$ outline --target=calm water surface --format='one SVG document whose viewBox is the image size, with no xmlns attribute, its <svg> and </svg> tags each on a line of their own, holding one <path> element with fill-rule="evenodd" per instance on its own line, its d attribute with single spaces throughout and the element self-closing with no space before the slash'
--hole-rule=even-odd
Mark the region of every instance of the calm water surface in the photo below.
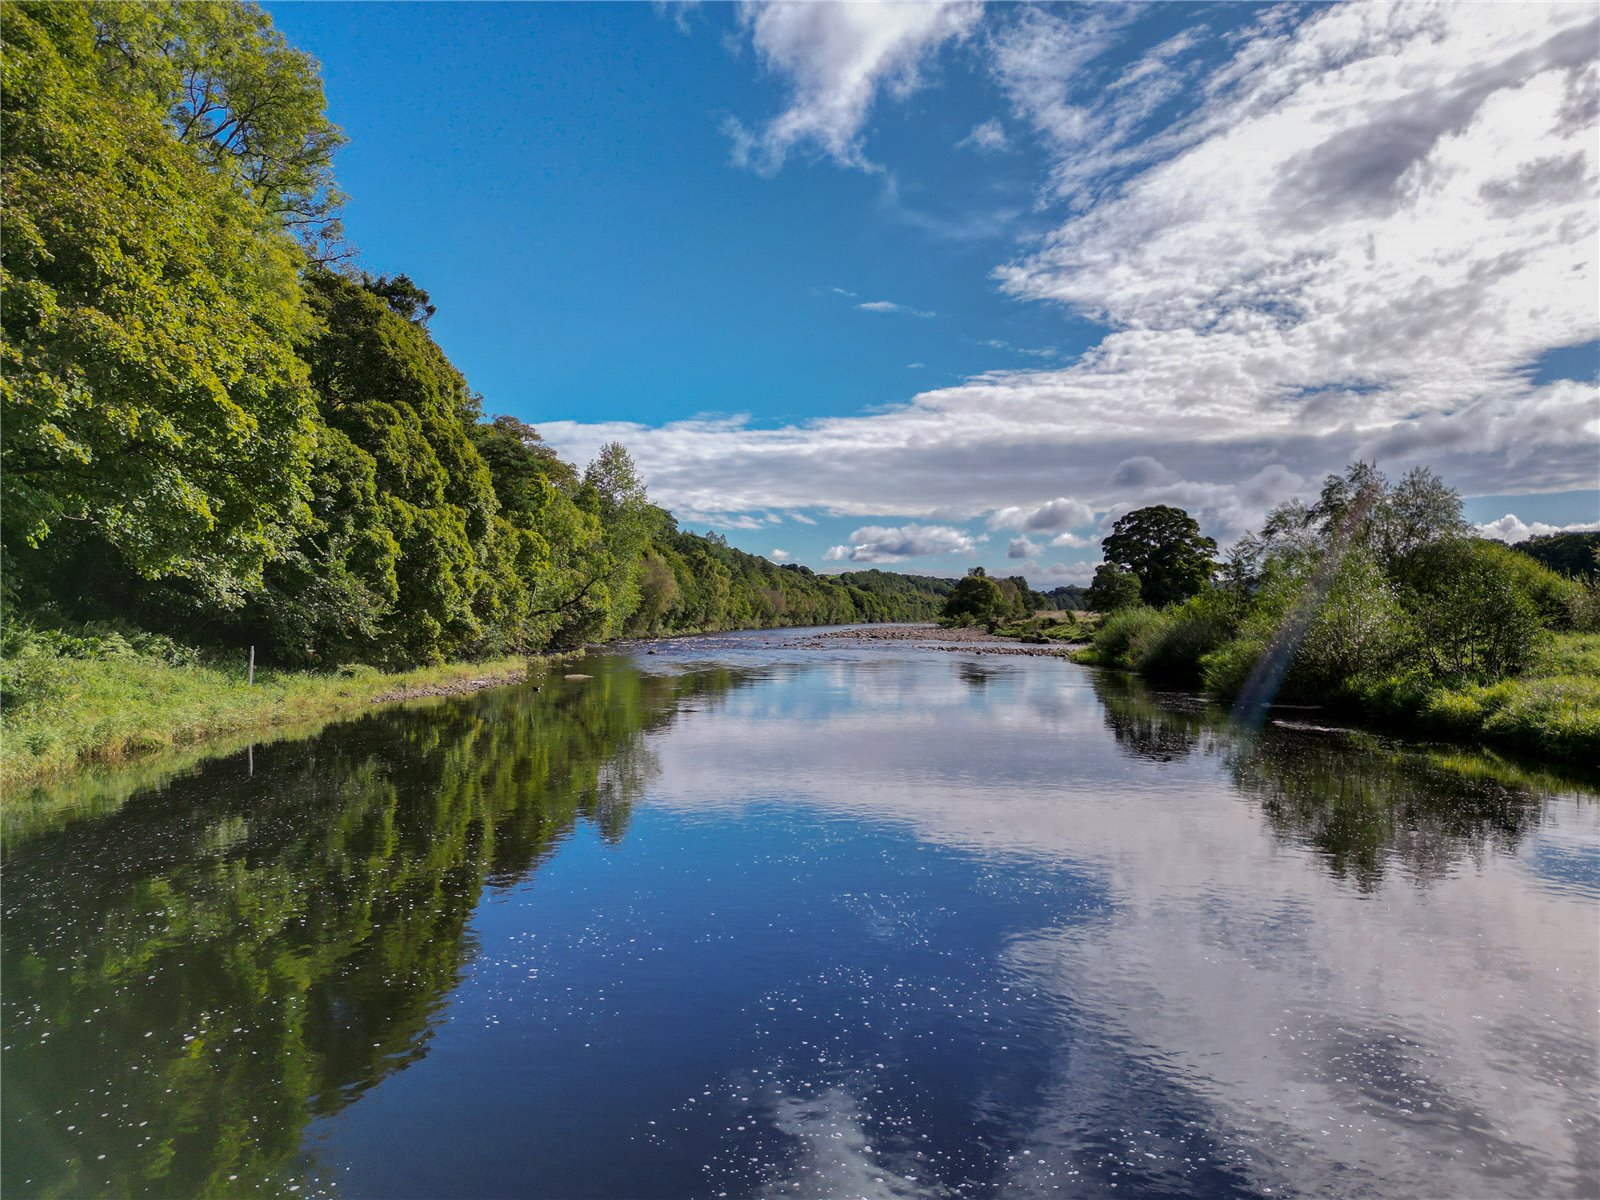
<svg viewBox="0 0 1600 1200">
<path fill-rule="evenodd" d="M 382 713 L 196 766 L 116 775 L 10 809 L 4 833 L 4 1192 L 5 1196 L 692 1197 L 805 1196 L 1546 1197 L 1600 1194 L 1600 807 L 1592 790 L 1469 754 L 1404 748 L 1359 735 L 1278 724 L 1248 739 L 1211 711 L 1063 662 L 885 645 L 803 650 L 778 634 L 677 642 L 660 653 L 585 659 L 588 675 Z"/>
</svg>

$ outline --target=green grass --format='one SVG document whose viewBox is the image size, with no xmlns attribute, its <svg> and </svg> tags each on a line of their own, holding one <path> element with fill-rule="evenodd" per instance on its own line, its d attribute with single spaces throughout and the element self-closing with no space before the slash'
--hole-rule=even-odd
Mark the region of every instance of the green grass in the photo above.
<svg viewBox="0 0 1600 1200">
<path fill-rule="evenodd" d="M 94 763 L 111 763 L 237 733 L 306 726 L 427 688 L 441 688 L 473 681 L 511 682 L 526 675 L 530 659 L 519 657 L 429 667 L 393 674 L 359 666 L 336 673 L 257 671 L 254 687 L 247 684 L 244 668 L 171 663 L 138 653 L 96 658 L 39 657 L 25 661 L 28 678 L 0 717 L 0 795 L 9 801 L 28 786 Z"/>
<path fill-rule="evenodd" d="M 1417 697 L 1416 722 L 1426 730 L 1485 742 L 1591 767 L 1600 763 L 1600 634 L 1557 633 L 1540 648 L 1530 669 L 1517 677 L 1489 684 L 1430 688 Z"/>
</svg>

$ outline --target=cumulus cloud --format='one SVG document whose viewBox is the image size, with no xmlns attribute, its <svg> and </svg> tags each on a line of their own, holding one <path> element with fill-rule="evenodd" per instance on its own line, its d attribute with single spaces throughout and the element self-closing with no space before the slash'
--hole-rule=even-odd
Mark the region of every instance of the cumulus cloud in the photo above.
<svg viewBox="0 0 1600 1200">
<path fill-rule="evenodd" d="M 778 562 L 783 562 L 791 557 L 790 552 L 784 549 L 778 548 L 771 550 L 768 557 L 772 560 Z"/>
<path fill-rule="evenodd" d="M 860 310 L 876 313 L 897 313 L 922 318 L 933 318 L 937 313 L 917 309 L 886 300 L 875 300 L 861 303 L 855 306 Z"/>
<path fill-rule="evenodd" d="M 1036 556 L 1041 548 L 1037 545 L 1023 536 L 1009 541 L 1006 558 L 1015 560 L 1030 559 Z"/>
<path fill-rule="evenodd" d="M 1496 520 L 1475 526 L 1476 532 L 1481 536 L 1515 544 L 1528 538 L 1561 533 L 1600 531 L 1600 521 L 1576 523 L 1560 526 L 1538 521 L 1526 522 L 1514 514 L 1508 514 Z"/>
<path fill-rule="evenodd" d="M 1085 548 L 1096 545 L 1100 541 L 1096 537 L 1079 535 L 1071 532 L 1065 532 L 1051 539 L 1050 546 L 1064 548 Z"/>
<path fill-rule="evenodd" d="M 885 90 L 902 97 L 921 87 L 925 65 L 940 45 L 967 37 L 981 14 L 980 5 L 948 2 L 879 4 L 782 2 L 741 6 L 741 25 L 765 67 L 783 81 L 788 91 L 788 107 L 765 125 L 752 130 L 732 118 L 727 124 L 736 164 L 774 175 L 796 149 L 810 150 L 845 166 L 870 169 L 861 141 L 861 131 L 876 97 Z"/>
<path fill-rule="evenodd" d="M 1094 510 L 1084 502 L 1064 497 L 1059 497 L 1036 507 L 1010 506 L 998 510 L 988 517 L 988 526 L 992 529 L 1010 528 L 1030 532 L 1057 532 L 1094 523 Z"/>
<path fill-rule="evenodd" d="M 959 553 L 970 554 L 976 550 L 977 540 L 961 530 L 947 526 L 909 524 L 899 527 L 867 526 L 855 530 L 850 536 L 848 545 L 838 545 L 829 549 L 824 556 L 828 560 L 846 560 L 854 562 L 885 563 L 899 562 L 911 558 Z"/>
<path fill-rule="evenodd" d="M 1221 60 L 1158 47 L 1126 69 L 1105 66 L 1138 7 L 1006 12 L 987 47 L 1009 97 L 1056 158 L 1048 187 L 1069 202 L 1068 216 L 1031 251 L 998 269 L 997 283 L 1017 299 L 1060 305 L 1105 325 L 1104 337 L 1073 361 L 1026 370 L 994 370 L 868 413 L 759 430 L 738 419 L 680 421 L 664 426 L 550 424 L 550 442 L 581 461 L 611 437 L 629 445 L 661 503 L 717 512 L 819 507 L 857 517 L 957 521 L 1030 506 L 1030 497 L 1073 496 L 1110 520 L 1142 503 L 1177 503 L 1197 513 L 1208 533 L 1223 539 L 1254 525 L 1271 505 L 1361 456 L 1394 473 L 1425 462 L 1468 496 L 1592 489 L 1600 428 L 1600 388 L 1580 380 L 1537 381 L 1529 366 L 1549 350 L 1600 338 L 1600 152 L 1596 137 L 1597 17 L 1588 5 L 1343 5 L 1265 15 Z"/>
</svg>

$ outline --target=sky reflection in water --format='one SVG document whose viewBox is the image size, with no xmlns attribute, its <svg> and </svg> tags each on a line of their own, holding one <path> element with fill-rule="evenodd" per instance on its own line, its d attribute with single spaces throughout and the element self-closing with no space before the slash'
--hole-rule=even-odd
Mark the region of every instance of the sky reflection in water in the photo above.
<svg viewBox="0 0 1600 1200">
<path fill-rule="evenodd" d="M 759 635 L 682 642 L 654 656 L 586 660 L 594 677 L 380 714 L 274 747 L 196 767 L 96 817 L 41 807 L 6 830 L 6 1195 L 336 1194 L 354 1196 L 969 1196 L 1588 1195 L 1600 1190 L 1600 1067 L 1596 1057 L 1600 828 L 1593 793 L 1462 754 L 1424 755 L 1354 736 L 1275 728 L 1246 743 L 1208 711 L 1063 662 L 882 647 L 800 650 L 783 637 Z"/>
</svg>

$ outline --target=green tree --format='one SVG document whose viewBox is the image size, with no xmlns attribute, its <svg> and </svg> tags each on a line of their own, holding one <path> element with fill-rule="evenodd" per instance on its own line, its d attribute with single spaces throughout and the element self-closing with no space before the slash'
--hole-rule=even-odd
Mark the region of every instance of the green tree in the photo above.
<svg viewBox="0 0 1600 1200">
<path fill-rule="evenodd" d="M 344 199 L 333 179 L 332 159 L 344 138 L 326 116 L 324 92 L 316 61 L 288 44 L 255 3 L 98 0 L 87 8 L 94 25 L 100 75 L 114 87 L 142 95 L 165 115 L 173 134 L 252 200 L 271 223 L 294 233 L 318 261 L 342 256 L 342 231 L 338 213 Z"/>
<path fill-rule="evenodd" d="M 0 281 L 3 303 L 4 518 L 0 528 L 7 554 L 44 544 L 65 521 L 87 529 L 144 578 L 182 577 L 219 604 L 235 604 L 260 584 L 264 562 L 280 555 L 307 518 L 307 482 L 314 441 L 314 411 L 304 369 L 292 350 L 304 327 L 294 243 L 264 231 L 250 201 L 172 135 L 147 97 L 116 88 L 103 79 L 88 11 L 76 6 L 11 4 L 0 14 L 6 147 L 0 179 L 7 225 Z"/>
<path fill-rule="evenodd" d="M 1193 596 L 1209 584 L 1216 570 L 1214 558 L 1217 548 L 1214 540 L 1201 534 L 1198 524 L 1185 510 L 1163 504 L 1134 510 L 1117 521 L 1111 534 L 1101 542 L 1105 562 L 1137 576 L 1144 602 L 1158 607 Z"/>
<path fill-rule="evenodd" d="M 479 412 L 477 398 L 430 337 L 408 300 L 400 303 L 354 280 L 318 269 L 307 278 L 307 296 L 321 326 L 303 347 L 323 419 L 369 459 L 383 507 L 382 523 L 399 547 L 397 596 L 383 624 L 382 657 L 390 661 L 421 661 L 484 649 L 507 602 L 500 590 L 518 586 L 497 543 L 503 531 L 492 476 L 470 437 Z"/>
<path fill-rule="evenodd" d="M 999 584 L 981 568 L 974 568 L 958 582 L 945 603 L 942 614 L 945 618 L 965 624 L 995 625 L 1003 618 L 1007 610 L 1006 598 Z"/>
<path fill-rule="evenodd" d="M 1101 563 L 1097 567 L 1090 585 L 1084 596 L 1084 602 L 1090 609 L 1103 614 L 1109 613 L 1138 604 L 1140 600 L 1140 582 L 1138 577 L 1131 572 L 1108 563 Z"/>
</svg>

